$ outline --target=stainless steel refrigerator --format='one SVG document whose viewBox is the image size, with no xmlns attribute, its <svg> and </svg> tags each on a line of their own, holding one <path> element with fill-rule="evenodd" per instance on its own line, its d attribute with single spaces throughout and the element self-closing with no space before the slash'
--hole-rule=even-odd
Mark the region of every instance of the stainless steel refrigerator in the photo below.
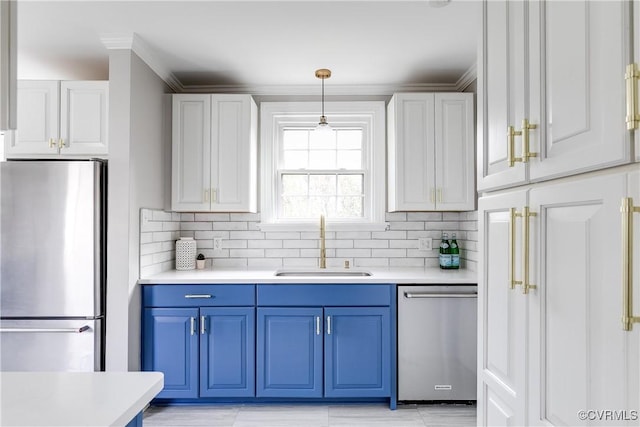
<svg viewBox="0 0 640 427">
<path fill-rule="evenodd" d="M 100 371 L 104 366 L 106 253 L 106 162 L 99 160 L 29 160 L 0 162 L 0 371 Z"/>
</svg>

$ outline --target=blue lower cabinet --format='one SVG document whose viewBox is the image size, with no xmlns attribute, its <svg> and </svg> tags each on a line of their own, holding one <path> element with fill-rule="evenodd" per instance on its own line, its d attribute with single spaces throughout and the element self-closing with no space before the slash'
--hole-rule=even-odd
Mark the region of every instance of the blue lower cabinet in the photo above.
<svg viewBox="0 0 640 427">
<path fill-rule="evenodd" d="M 326 324 L 324 355 L 325 364 L 324 393 L 326 397 L 385 397 L 390 395 L 391 362 L 390 311 L 388 307 L 341 307 L 339 308 L 325 308 L 324 312 Z"/>
<path fill-rule="evenodd" d="M 200 397 L 249 397 L 255 395 L 255 311 L 253 307 L 226 307 L 206 308 L 202 307 L 200 313 Z"/>
<path fill-rule="evenodd" d="M 278 307 L 274 308 L 260 307 L 257 310 L 257 379 L 256 396 L 261 397 L 298 397 L 303 398 L 322 397 L 323 393 L 322 375 L 323 369 L 323 338 L 322 323 L 323 313 L 322 308 L 302 308 Z"/>
<path fill-rule="evenodd" d="M 199 364 L 198 347 L 198 337 L 195 332 L 195 324 L 199 314 L 197 308 L 144 308 L 143 354 L 142 369 L 146 371 L 160 371 L 164 373 L 164 388 L 156 397 L 161 398 L 193 398 L 198 397 L 198 368 Z"/>
</svg>

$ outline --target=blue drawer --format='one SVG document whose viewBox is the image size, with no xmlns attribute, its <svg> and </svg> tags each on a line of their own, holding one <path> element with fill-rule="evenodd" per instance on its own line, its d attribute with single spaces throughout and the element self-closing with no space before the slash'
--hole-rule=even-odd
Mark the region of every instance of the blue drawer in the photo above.
<svg viewBox="0 0 640 427">
<path fill-rule="evenodd" d="M 389 306 L 391 301 L 392 285 L 382 284 L 371 285 L 363 284 L 257 284 L 257 306 L 264 306 L 382 306 Z"/>
<path fill-rule="evenodd" d="M 192 307 L 215 306 L 251 306 L 255 305 L 255 285 L 222 285 L 200 284 L 180 284 L 178 285 L 143 285 L 143 305 L 146 307 Z"/>
</svg>

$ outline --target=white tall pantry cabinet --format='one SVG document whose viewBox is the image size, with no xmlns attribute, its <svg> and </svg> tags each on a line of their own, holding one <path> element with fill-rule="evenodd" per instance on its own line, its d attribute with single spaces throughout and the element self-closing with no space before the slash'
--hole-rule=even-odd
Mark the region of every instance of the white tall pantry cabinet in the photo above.
<svg viewBox="0 0 640 427">
<path fill-rule="evenodd" d="M 478 124 L 478 152 L 479 224 L 481 251 L 479 278 L 479 338 L 478 425 L 640 425 L 640 324 L 623 328 L 623 307 L 631 307 L 630 317 L 640 314 L 640 208 L 632 216 L 632 230 L 622 226 L 626 217 L 621 211 L 623 198 L 630 197 L 640 207 L 640 167 L 637 150 L 640 133 L 626 130 L 625 69 L 633 43 L 631 2 L 523 1 L 489 1 L 484 3 L 483 40 L 479 63 Z M 632 258 L 625 262 L 627 237 L 633 247 Z M 631 271 L 630 286 L 625 283 L 625 271 Z"/>
</svg>

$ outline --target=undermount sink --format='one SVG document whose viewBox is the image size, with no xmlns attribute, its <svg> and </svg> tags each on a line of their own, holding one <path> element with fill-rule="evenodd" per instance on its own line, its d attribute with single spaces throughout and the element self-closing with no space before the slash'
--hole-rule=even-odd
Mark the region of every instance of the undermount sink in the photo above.
<svg viewBox="0 0 640 427">
<path fill-rule="evenodd" d="M 275 272 L 275 276 L 284 277 L 331 277 L 335 276 L 362 277 L 367 277 L 373 275 L 369 272 L 364 270 L 332 269 L 310 269 L 308 270 L 279 270 Z"/>
</svg>

